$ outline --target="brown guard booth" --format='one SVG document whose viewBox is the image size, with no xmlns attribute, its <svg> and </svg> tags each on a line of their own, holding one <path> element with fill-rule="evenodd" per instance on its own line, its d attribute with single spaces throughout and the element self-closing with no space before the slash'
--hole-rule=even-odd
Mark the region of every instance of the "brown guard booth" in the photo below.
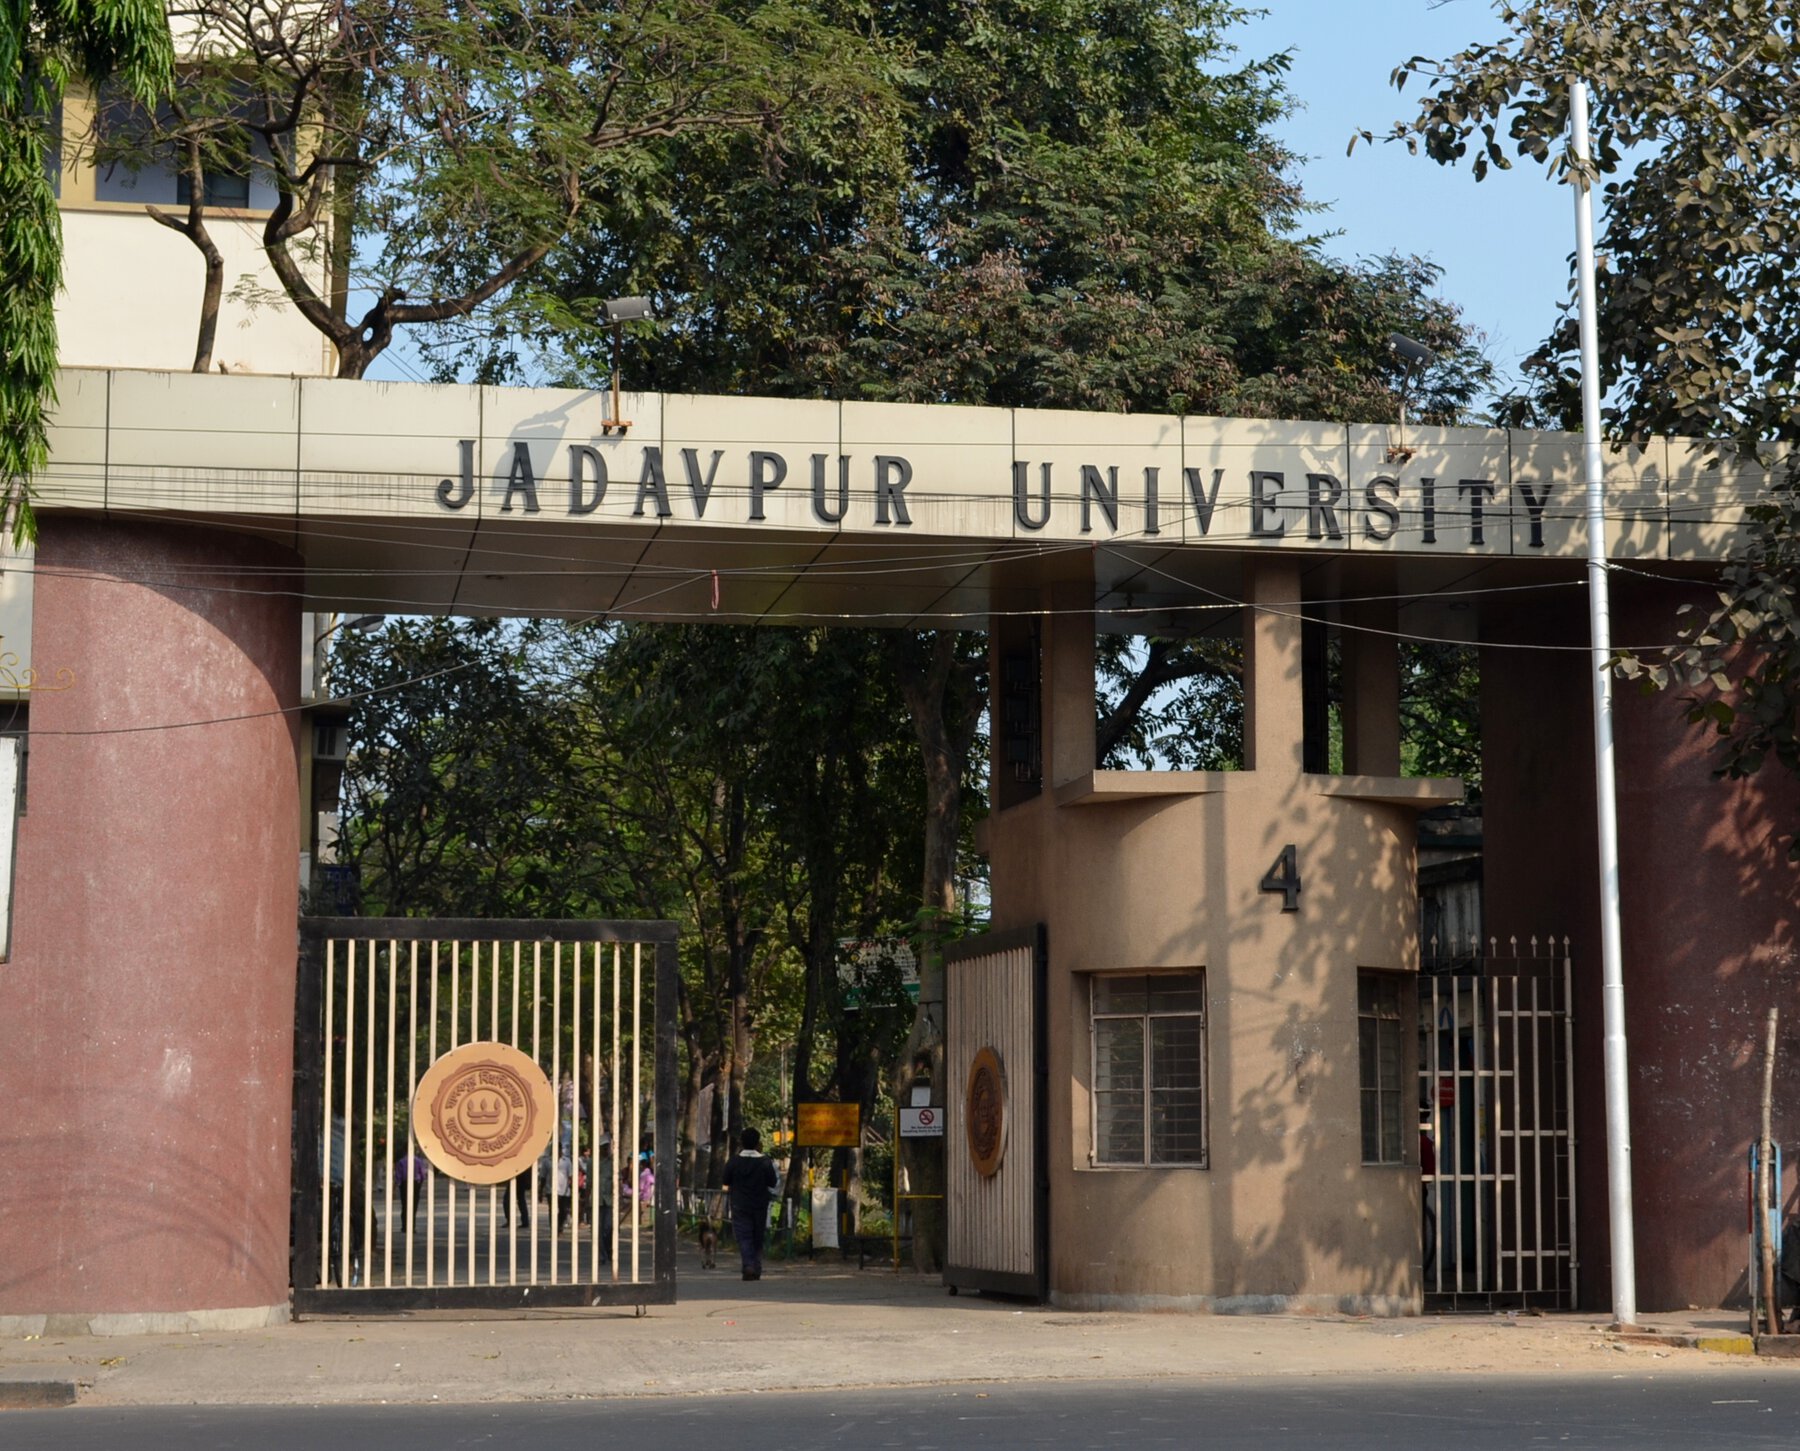
<svg viewBox="0 0 1800 1451">
<path fill-rule="evenodd" d="M 1246 770 L 1218 773 L 1096 770 L 1093 582 L 1079 574 L 1049 589 L 1041 617 L 995 620 L 991 677 L 1000 683 L 1022 654 L 1041 665 L 1041 782 L 1020 787 L 995 729 L 994 813 L 986 825 L 997 930 L 1045 925 L 1047 940 L 1049 1298 L 1070 1307 L 1417 1313 L 1420 1207 L 1416 1143 L 1395 1163 L 1362 1162 L 1358 1046 L 1358 972 L 1417 974 L 1416 811 L 1461 796 L 1459 782 L 1399 778 L 1397 658 L 1392 636 L 1356 635 L 1345 662 L 1347 774 L 1306 771 L 1300 561 L 1286 556 L 1245 558 Z M 1093 974 L 1191 969 L 1204 973 L 1207 1157 L 1203 1167 L 1095 1168 L 1092 1155 L 1088 991 Z M 1289 844 L 1303 885 L 1292 910 L 1260 883 Z M 1411 1088 L 1412 1032 L 1401 1082 Z"/>
</svg>

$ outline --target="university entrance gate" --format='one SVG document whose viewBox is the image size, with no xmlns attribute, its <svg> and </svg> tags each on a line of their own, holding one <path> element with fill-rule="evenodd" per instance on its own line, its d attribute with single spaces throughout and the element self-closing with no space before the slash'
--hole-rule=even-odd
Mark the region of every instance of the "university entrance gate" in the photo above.
<svg viewBox="0 0 1800 1451">
<path fill-rule="evenodd" d="M 537 1235 L 501 1233 L 521 1188 L 428 1175 L 407 1191 L 403 1105 L 450 1042 L 531 1040 L 583 1069 L 593 1026 L 549 1029 L 557 1004 L 519 992 L 539 930 L 439 925 L 438 956 L 393 925 L 352 927 L 309 986 L 300 1182 L 290 1196 L 296 872 L 296 765 L 307 771 L 300 644 L 303 610 L 988 628 L 996 703 L 987 845 L 997 929 L 1044 923 L 1058 954 L 1049 966 L 1051 1293 L 1070 1305 L 1405 1310 L 1419 1303 L 1421 1204 L 1410 1075 L 1392 1079 L 1395 1135 L 1375 1164 L 1359 1153 L 1359 990 L 1365 974 L 1410 980 L 1417 967 L 1417 817 L 1462 789 L 1401 772 L 1400 640 L 1481 645 L 1490 916 L 1540 921 L 1593 872 L 1593 825 L 1582 783 L 1589 662 L 1579 644 L 1583 468 L 1579 439 L 1542 433 L 744 398 L 634 397 L 623 433 L 598 393 L 121 372 L 65 373 L 38 493 L 41 532 L 33 581 L 30 668 L 74 683 L 31 699 L 29 787 L 18 800 L 10 943 L 0 981 L 0 1088 L 13 1112 L 0 1225 L 0 1325 L 254 1326 L 337 1297 L 637 1297 L 658 1291 L 662 1218 L 636 1222 L 637 1271 L 622 1217 L 593 1230 L 593 1185 L 570 1187 L 575 1233 L 550 1248 L 559 1205 L 536 1196 Z M 1745 787 L 1727 813 L 1677 711 L 1622 699 L 1621 891 L 1641 904 L 1627 927 L 1643 1090 L 1687 1074 L 1693 1093 L 1659 1096 L 1635 1151 L 1650 1307 L 1720 1301 L 1740 1274 L 1740 1075 L 1733 1053 L 1782 984 L 1765 947 L 1792 937 L 1792 893 L 1774 891 L 1783 803 Z M 1605 1197 L 1594 1140 L 1580 1198 L 1507 1154 L 1540 1154 L 1565 1127 L 1494 1137 L 1544 1075 L 1515 1071 L 1491 989 L 1478 1018 L 1453 1005 L 1455 1145 L 1434 1171 L 1451 1294 L 1511 1293 L 1576 1267 L 1549 1232 L 1519 1259 L 1512 1224 L 1577 1212 L 1585 1244 L 1602 1243 Z M 1207 1005 L 1201 1161 L 1173 1193 L 1159 1164 L 1089 1170 L 1080 975 L 1203 972 Z M 1740 543 L 1743 510 L 1767 485 L 1756 461 L 1714 460 L 1700 442 L 1653 439 L 1607 458 L 1607 551 L 1632 566 L 1616 624 L 1624 640 L 1667 640 L 1667 609 Z M 1245 734 L 1239 771 L 1117 770 L 1103 764 L 1093 710 L 1098 636 L 1233 638 L 1242 650 Z M 182 1146 L 180 1174 L 130 1173 L 120 1143 Z M 1578 978 L 1583 1068 L 1600 1060 L 1597 989 Z M 1568 910 L 1575 951 L 1594 961 L 1595 913 Z M 290 1264 L 290 1198 L 311 1221 Z"/>
<path fill-rule="evenodd" d="M 635 1305 L 672 1302 L 675 1296 L 675 928 L 669 923 L 302 918 L 295 1055 L 293 1301 L 296 1313 L 374 1313 L 425 1308 Z"/>
</svg>

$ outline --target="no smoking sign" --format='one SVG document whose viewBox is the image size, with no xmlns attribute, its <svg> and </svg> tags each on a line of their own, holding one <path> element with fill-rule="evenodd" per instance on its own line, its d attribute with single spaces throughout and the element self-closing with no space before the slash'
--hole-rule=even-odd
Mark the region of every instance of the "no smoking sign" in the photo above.
<svg viewBox="0 0 1800 1451">
<path fill-rule="evenodd" d="M 944 1135 L 943 1108 L 934 1106 L 900 1108 L 900 1132 L 902 1137 L 940 1137 Z"/>
</svg>

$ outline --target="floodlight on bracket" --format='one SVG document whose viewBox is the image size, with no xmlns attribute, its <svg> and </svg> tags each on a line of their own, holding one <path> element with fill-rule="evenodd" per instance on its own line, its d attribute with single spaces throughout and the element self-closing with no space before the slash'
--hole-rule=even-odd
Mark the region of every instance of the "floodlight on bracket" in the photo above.
<svg viewBox="0 0 1800 1451">
<path fill-rule="evenodd" d="M 1405 443 L 1404 435 L 1407 419 L 1407 400 L 1416 373 L 1437 363 L 1438 355 L 1426 345 L 1394 331 L 1388 338 L 1389 347 L 1401 360 L 1404 365 L 1399 407 L 1399 439 L 1390 444 L 1386 452 L 1386 459 L 1389 464 L 1409 462 L 1416 451 Z"/>
<path fill-rule="evenodd" d="M 609 416 L 602 420 L 601 431 L 604 436 L 624 435 L 632 425 L 632 421 L 621 417 L 620 353 L 624 322 L 651 319 L 653 314 L 650 298 L 643 296 L 630 296 L 608 300 L 601 305 L 602 316 L 612 325 L 611 356 L 611 406 Z"/>
</svg>

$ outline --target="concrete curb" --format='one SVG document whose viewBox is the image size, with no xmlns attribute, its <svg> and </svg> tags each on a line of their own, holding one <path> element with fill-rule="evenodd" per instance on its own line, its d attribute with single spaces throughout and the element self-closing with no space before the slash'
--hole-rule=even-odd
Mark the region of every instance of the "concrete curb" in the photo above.
<svg viewBox="0 0 1800 1451">
<path fill-rule="evenodd" d="M 78 1383 L 72 1380 L 47 1378 L 29 1379 L 11 1379 L 0 1377 L 0 1410 L 42 1409 L 74 1405 L 78 1396 Z"/>
<path fill-rule="evenodd" d="M 1639 1328 L 1631 1330 L 1607 1331 L 1609 1338 L 1624 1346 L 1659 1346 L 1707 1351 L 1712 1353 L 1747 1356 L 1775 1352 L 1763 1350 L 1756 1339 L 1747 1333 L 1734 1334 L 1715 1331 L 1668 1331 Z"/>
</svg>

